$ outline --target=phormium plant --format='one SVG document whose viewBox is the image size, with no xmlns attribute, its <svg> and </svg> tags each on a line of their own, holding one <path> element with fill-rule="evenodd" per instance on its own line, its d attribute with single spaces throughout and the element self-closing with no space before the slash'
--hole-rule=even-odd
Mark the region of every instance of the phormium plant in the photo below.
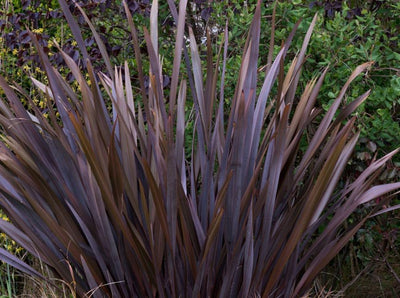
<svg viewBox="0 0 400 298">
<path fill-rule="evenodd" d="M 257 90 L 258 58 L 261 12 L 259 0 L 244 51 L 234 98 L 224 98 L 224 75 L 234 69 L 226 69 L 227 33 L 215 62 L 210 40 L 204 70 L 192 29 L 185 30 L 186 0 L 179 1 L 179 14 L 173 0 L 167 0 L 177 27 L 169 96 L 164 93 L 162 68 L 158 50 L 157 17 L 158 1 L 153 1 L 150 20 L 150 32 L 143 30 L 150 62 L 148 89 L 144 83 L 144 72 L 136 29 L 126 5 L 138 69 L 138 88 L 131 83 L 128 66 L 113 69 L 103 42 L 82 9 L 82 14 L 91 28 L 109 74 L 95 73 L 77 24 L 64 1 L 59 0 L 85 60 L 88 82 L 74 60 L 60 49 L 60 53 L 79 84 L 79 92 L 75 92 L 49 61 L 32 33 L 49 86 L 33 79 L 48 105 L 49 115 L 47 120 L 20 87 L 9 87 L 4 77 L 0 79 L 5 98 L 0 104 L 0 123 L 3 130 L 0 146 L 0 205 L 12 222 L 0 221 L 0 229 L 55 271 L 58 277 L 74 286 L 78 295 L 83 296 L 90 291 L 96 297 L 246 297 L 250 296 L 289 297 L 306 294 L 315 277 L 359 229 L 366 219 L 347 229 L 342 224 L 357 207 L 398 189 L 400 184 L 373 185 L 382 168 L 395 152 L 375 161 L 353 181 L 346 181 L 340 189 L 337 185 L 358 138 L 351 113 L 367 98 L 369 91 L 339 110 L 341 102 L 350 83 L 372 64 L 366 63 L 356 68 L 314 133 L 305 152 L 298 149 L 307 126 L 320 114 L 314 105 L 327 70 L 309 82 L 297 100 L 296 93 L 306 50 L 316 19 L 312 21 L 301 50 L 284 73 L 284 60 L 295 30 L 291 34 L 275 59 L 270 54 L 262 88 Z M 25 272 L 37 276 L 41 275 L 5 250 L 0 250 L 0 258 Z M 192 100 L 196 114 L 191 144 L 187 142 L 185 109 Z M 29 111 L 21 105 L 20 96 L 31 102 Z M 180 73 L 182 51 L 185 58 L 186 72 Z M 190 62 L 185 40 L 186 36 L 190 42 Z M 111 116 L 105 105 L 109 100 L 112 105 Z M 375 205 L 370 214 L 378 212 L 380 205 Z M 229 115 L 223 114 L 228 100 Z M 277 83 L 277 94 L 270 92 Z"/>
</svg>

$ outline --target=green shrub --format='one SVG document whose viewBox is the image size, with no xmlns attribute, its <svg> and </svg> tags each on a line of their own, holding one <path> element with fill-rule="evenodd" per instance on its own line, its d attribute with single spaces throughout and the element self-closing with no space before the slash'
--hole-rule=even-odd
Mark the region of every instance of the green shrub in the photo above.
<svg viewBox="0 0 400 298">
<path fill-rule="evenodd" d="M 150 19 L 150 32 L 143 30 L 148 53 L 150 85 L 146 87 L 140 46 L 134 24 L 127 8 L 128 21 L 132 32 L 138 79 L 132 82 L 128 65 L 114 69 L 103 43 L 93 27 L 92 31 L 108 73 L 96 73 L 89 58 L 84 71 L 63 50 L 59 50 L 79 85 L 76 92 L 51 63 L 34 36 L 30 34 L 38 51 L 49 85 L 33 80 L 49 110 L 49 117 L 45 118 L 29 96 L 25 95 L 32 109 L 30 114 L 20 102 L 21 88 L 12 89 L 1 76 L 0 83 L 6 97 L 0 104 L 0 124 L 4 131 L 0 148 L 0 205 L 12 222 L 0 221 L 0 228 L 19 244 L 50 267 L 60 279 L 75 287 L 78 295 L 125 297 L 228 296 L 296 296 L 308 293 L 315 277 L 359 229 L 369 216 L 380 210 L 381 204 L 373 201 L 400 188 L 400 183 L 374 185 L 383 167 L 396 151 L 372 162 L 358 177 L 338 189 L 337 185 L 360 135 L 355 130 L 355 118 L 348 119 L 354 111 L 370 95 L 368 90 L 339 109 L 351 82 L 372 66 L 368 62 L 356 67 L 327 111 L 322 115 L 314 107 L 328 68 L 301 87 L 299 80 L 311 34 L 316 22 L 314 18 L 305 36 L 300 52 L 284 67 L 285 58 L 295 31 L 291 33 L 277 54 L 270 56 L 262 81 L 258 83 L 261 4 L 259 0 L 243 51 L 240 69 L 227 68 L 228 31 L 215 59 L 212 47 L 208 42 L 206 61 L 202 63 L 194 34 L 188 28 L 191 62 L 185 60 L 185 69 L 181 70 L 181 58 L 187 57 L 189 50 L 184 44 L 186 1 L 179 1 L 179 15 L 173 0 L 167 0 L 176 24 L 175 45 L 172 57 L 166 56 L 172 66 L 171 83 L 165 93 L 159 47 L 156 0 Z M 31 275 L 41 277 L 39 273 L 4 249 L 0 249 L 0 258 Z M 342 224 L 360 205 L 370 205 L 367 215 L 348 229 Z M 233 98 L 224 97 L 224 76 L 231 72 L 239 73 Z M 86 52 L 75 18 L 66 15 L 82 53 Z M 300 144 L 310 126 L 316 128 L 303 152 Z M 194 120 L 185 120 L 193 103 L 195 112 Z M 112 103 L 111 116 L 106 106 L 107 101 Z M 57 119 L 53 107 L 60 113 Z M 318 126 L 312 122 L 320 118 Z M 302 94 L 296 101 L 296 93 Z"/>
<path fill-rule="evenodd" d="M 326 111 L 340 91 L 341 87 L 356 66 L 366 61 L 374 61 L 374 65 L 368 70 L 368 75 L 363 77 L 348 93 L 346 101 L 352 101 L 362 92 L 371 89 L 369 100 L 364 103 L 357 112 L 357 127 L 362 131 L 360 136 L 378 144 L 378 152 L 380 156 L 400 146 L 399 122 L 396 115 L 398 115 L 400 94 L 398 88 L 399 75 L 400 49 L 399 37 L 400 33 L 400 16 L 399 3 L 395 1 L 376 2 L 372 1 L 279 1 L 276 5 L 276 13 L 278 21 L 275 30 L 275 55 L 279 50 L 281 45 L 290 31 L 299 19 L 305 20 L 299 27 L 299 34 L 294 38 L 292 47 L 287 54 L 292 57 L 300 50 L 302 43 L 300 36 L 306 32 L 306 25 L 317 11 L 321 17 L 316 24 L 315 33 L 311 39 L 306 63 L 303 70 L 303 78 L 300 82 L 303 86 L 322 69 L 329 65 L 333 69 L 327 75 L 326 83 L 322 86 L 318 103 Z M 243 36 L 245 25 L 251 21 L 251 13 L 255 7 L 255 1 L 248 1 L 248 6 L 239 9 L 235 6 L 240 3 L 234 1 L 230 4 L 215 2 L 212 6 L 214 10 L 213 19 L 218 28 L 224 28 L 225 20 L 220 21 L 221 12 L 228 16 L 231 41 L 229 52 L 228 66 L 236 67 L 240 64 L 240 50 L 244 44 Z M 263 22 L 260 42 L 263 46 L 260 50 L 260 65 L 267 65 L 267 61 L 271 27 L 268 22 Z M 263 16 L 270 18 L 272 14 L 273 6 L 268 0 L 263 8 Z M 238 76 L 234 72 L 226 75 L 227 84 L 234 86 Z M 380 114 L 376 112 L 379 108 Z"/>
</svg>

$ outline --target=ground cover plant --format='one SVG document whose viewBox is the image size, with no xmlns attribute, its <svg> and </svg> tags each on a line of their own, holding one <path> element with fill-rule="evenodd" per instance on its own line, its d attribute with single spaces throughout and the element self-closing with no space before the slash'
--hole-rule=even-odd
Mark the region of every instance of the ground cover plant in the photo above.
<svg viewBox="0 0 400 298">
<path fill-rule="evenodd" d="M 275 55 L 273 33 L 267 63 L 262 69 L 264 81 L 258 82 L 261 5 L 259 0 L 243 52 L 240 69 L 227 69 L 228 31 L 224 33 L 215 59 L 211 39 L 207 41 L 206 60 L 202 61 L 193 30 L 185 26 L 187 1 L 180 1 L 178 9 L 172 0 L 168 4 L 176 25 L 173 56 L 161 58 L 159 54 L 158 21 L 158 1 L 153 1 L 150 18 L 150 30 L 143 29 L 150 69 L 144 69 L 137 30 L 126 5 L 127 20 L 131 29 L 138 79 L 131 82 L 129 65 L 113 68 L 105 46 L 83 9 L 76 7 L 91 28 L 108 73 L 96 72 L 88 56 L 79 27 L 64 0 L 59 0 L 81 52 L 85 67 L 82 71 L 72 57 L 58 49 L 79 86 L 77 90 L 53 67 L 34 34 L 28 33 L 36 46 L 48 84 L 32 78 L 32 82 L 40 91 L 48 111 L 48 119 L 20 86 L 10 87 L 5 78 L 0 77 L 4 98 L 0 105 L 0 122 L 3 132 L 0 148 L 0 206 L 11 221 L 0 220 L 0 229 L 48 266 L 80 296 L 113 297 L 239 296 L 288 297 L 307 294 L 316 276 L 360 228 L 368 217 L 379 212 L 381 207 L 400 187 L 400 183 L 374 185 L 384 166 L 397 150 L 375 160 L 354 180 L 339 181 L 359 137 L 352 112 L 369 96 L 369 91 L 359 94 L 353 102 L 342 103 L 351 82 L 368 70 L 372 63 L 367 62 L 355 68 L 328 110 L 323 113 L 315 105 L 319 91 L 328 72 L 326 68 L 303 87 L 299 83 L 308 44 L 318 16 L 310 23 L 300 51 L 291 61 L 284 60 L 299 22 Z M 38 272 L 2 248 L 0 258 L 30 275 L 41 277 Z M 224 78 L 231 70 L 239 73 L 233 97 L 225 98 Z M 348 228 L 343 223 L 360 205 L 369 205 L 367 216 Z M 171 83 L 166 91 L 161 65 L 165 59 L 172 59 Z M 316 120 L 319 124 L 310 136 L 306 150 L 299 150 L 306 131 Z M 21 102 L 22 97 L 30 104 L 27 109 Z M 149 85 L 145 84 L 144 73 L 148 73 Z M 189 117 L 191 108 L 195 116 Z"/>
</svg>

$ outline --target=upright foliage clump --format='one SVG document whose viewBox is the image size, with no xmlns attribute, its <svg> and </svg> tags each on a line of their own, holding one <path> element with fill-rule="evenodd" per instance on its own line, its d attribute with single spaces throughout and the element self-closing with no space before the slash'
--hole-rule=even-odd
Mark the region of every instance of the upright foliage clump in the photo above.
<svg viewBox="0 0 400 298">
<path fill-rule="evenodd" d="M 354 181 L 347 181 L 340 190 L 337 185 L 358 138 L 351 113 L 368 97 L 368 91 L 339 111 L 339 107 L 350 83 L 371 65 L 366 63 L 356 68 L 323 118 L 304 153 L 298 149 L 307 127 L 320 113 L 313 107 L 327 70 L 307 84 L 300 98 L 295 98 L 307 47 L 316 19 L 312 21 L 301 50 L 284 73 L 284 61 L 294 30 L 275 58 L 270 54 L 261 90 L 257 90 L 258 58 L 261 12 L 259 1 L 244 50 L 234 97 L 230 99 L 224 98 L 224 77 L 226 72 L 237 70 L 226 69 L 228 41 L 225 31 L 225 41 L 215 62 L 211 42 L 207 42 L 207 56 L 205 73 L 192 29 L 185 30 L 186 0 L 179 2 L 179 14 L 173 0 L 167 1 L 177 26 L 169 95 L 164 94 L 162 69 L 158 49 L 157 18 L 158 2 L 154 0 L 152 7 L 149 31 L 143 30 L 150 63 L 150 86 L 146 88 L 137 31 L 126 6 L 138 70 L 138 88 L 131 83 L 128 66 L 114 69 L 101 39 L 82 10 L 82 14 L 90 25 L 109 75 L 94 72 L 90 59 L 85 59 L 88 82 L 73 59 L 60 49 L 61 54 L 79 84 L 79 93 L 75 92 L 52 65 L 33 35 L 49 85 L 32 80 L 42 92 L 49 111 L 48 121 L 21 88 L 12 88 L 0 76 L 0 85 L 7 97 L 0 104 L 3 141 L 0 145 L 0 205 L 12 222 L 0 221 L 0 229 L 49 266 L 62 279 L 75 286 L 79 297 L 91 290 L 94 297 L 217 297 L 261 295 L 265 297 L 298 296 L 306 293 L 316 275 L 335 255 L 361 226 L 363 221 L 346 230 L 342 224 L 358 206 L 400 188 L 400 183 L 372 186 L 384 164 L 395 152 L 375 161 Z M 5 250 L 0 250 L 0 258 L 31 275 L 41 275 Z M 189 137 L 185 117 L 188 87 L 195 109 L 194 129 Z M 65 13 L 82 53 L 86 53 L 79 29 L 73 17 Z M 19 94 L 26 97 L 32 108 L 29 112 L 21 104 Z M 182 54 L 185 58 L 186 72 L 180 74 Z M 184 40 L 185 36 L 190 40 L 190 58 Z M 107 109 L 106 102 L 112 102 L 111 116 Z M 270 93 L 276 83 L 276 96 Z M 60 0 L 61 7 L 69 8 Z"/>
</svg>

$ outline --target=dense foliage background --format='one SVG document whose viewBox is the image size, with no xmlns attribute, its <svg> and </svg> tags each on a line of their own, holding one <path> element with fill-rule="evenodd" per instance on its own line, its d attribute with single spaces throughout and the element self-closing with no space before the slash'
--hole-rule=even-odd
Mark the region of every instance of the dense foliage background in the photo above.
<svg viewBox="0 0 400 298">
<path fill-rule="evenodd" d="M 382 156 L 400 145 L 400 2 L 395 0 L 383 1 L 277 1 L 276 8 L 275 49 L 277 54 L 282 44 L 297 21 L 303 19 L 288 55 L 292 57 L 301 49 L 302 39 L 314 14 L 318 11 L 319 17 L 308 50 L 309 54 L 303 70 L 302 86 L 327 65 L 332 69 L 328 73 L 318 99 L 318 106 L 327 111 L 354 68 L 367 61 L 375 61 L 366 76 L 358 78 L 358 83 L 352 85 L 344 102 L 350 102 L 369 89 L 373 89 L 368 99 L 357 111 L 357 126 L 361 131 L 361 138 L 351 162 L 352 166 L 346 175 L 350 178 L 357 177 L 369 164 L 374 156 Z M 30 76 L 45 82 L 46 78 L 39 66 L 39 58 L 26 28 L 33 32 L 46 53 L 50 53 L 50 60 L 74 85 L 74 78 L 67 68 L 60 54 L 54 54 L 57 43 L 82 69 L 83 65 L 76 42 L 73 38 L 57 1 L 26 0 L 22 1 L 3 1 L 0 13 L 0 27 L 2 34 L 0 44 L 0 73 L 30 92 L 36 104 L 40 106 L 44 115 L 48 113 L 47 108 L 31 85 Z M 396 271 L 389 268 L 399 263 L 400 257 L 396 252 L 400 249 L 400 241 L 397 236 L 400 228 L 399 217 L 384 215 L 369 221 L 346 250 L 332 265 L 333 271 L 341 270 L 341 276 L 331 281 L 333 287 L 341 288 L 364 268 L 373 264 L 381 264 L 389 273 L 390 281 L 396 280 Z M 205 28 L 209 26 L 211 36 L 217 43 L 222 42 L 221 35 L 228 19 L 229 41 L 227 69 L 239 69 L 247 29 L 251 23 L 256 1 L 214 1 L 196 0 L 188 2 L 188 10 L 191 16 L 187 21 L 192 26 L 202 57 L 206 54 Z M 79 1 L 98 31 L 114 64 L 121 66 L 126 59 L 131 70 L 135 67 L 134 52 L 121 1 L 99 0 Z M 160 12 L 161 56 L 167 56 L 172 53 L 174 45 L 173 35 L 174 23 L 166 4 L 161 3 Z M 262 12 L 260 65 L 267 65 L 271 28 L 273 1 L 264 1 Z M 87 24 L 72 4 L 71 11 L 78 19 L 90 57 L 97 71 L 107 72 L 104 64 L 99 63 L 101 54 Z M 149 20 L 151 1 L 127 1 L 135 22 L 147 27 Z M 400 157 L 396 156 L 380 177 L 382 182 L 398 181 L 400 177 Z M 226 98 L 233 98 L 238 72 L 228 72 L 226 76 Z M 170 84 L 171 64 L 165 63 L 164 88 Z M 138 25 L 140 41 L 144 39 L 142 29 Z M 147 52 L 143 42 L 140 50 Z M 138 74 L 133 72 L 131 76 L 134 80 Z M 308 135 L 314 134 L 311 127 Z M 260 76 L 264 73 L 260 67 Z"/>
<path fill-rule="evenodd" d="M 353 88 L 348 100 L 363 90 L 373 89 L 369 99 L 359 110 L 358 125 L 362 132 L 363 141 L 359 146 L 358 161 L 367 162 L 376 151 L 381 155 L 395 149 L 400 142 L 399 109 L 400 86 L 399 65 L 400 61 L 399 24 L 400 4 L 396 1 L 279 1 L 277 5 L 277 19 L 275 47 L 277 51 L 295 23 L 301 19 L 306 20 L 299 26 L 300 33 L 295 37 L 291 51 L 292 55 L 301 48 L 301 33 L 305 33 L 308 24 L 316 11 L 320 15 L 315 32 L 310 43 L 308 61 L 304 73 L 304 83 L 324 67 L 330 64 L 331 70 L 319 99 L 321 107 L 326 110 L 355 66 L 367 61 L 374 61 L 374 65 L 360 84 Z M 55 42 L 77 62 L 82 65 L 76 42 L 72 37 L 57 1 L 25 0 L 27 1 L 5 1 L 1 11 L 0 28 L 2 32 L 0 60 L 0 70 L 24 87 L 31 88 L 28 76 L 33 75 L 40 78 L 39 59 L 32 46 L 30 38 L 26 29 L 30 28 L 35 34 L 46 53 L 52 53 L 55 49 Z M 216 41 L 225 27 L 225 21 L 229 20 L 228 26 L 230 39 L 228 67 L 239 67 L 241 58 L 240 51 L 244 44 L 246 29 L 250 24 L 256 1 L 213 1 L 198 0 L 187 3 L 191 14 L 190 21 L 198 43 L 202 45 L 205 52 L 205 27 L 211 28 L 211 33 Z M 127 59 L 130 66 L 134 66 L 133 51 L 130 41 L 130 34 L 126 24 L 121 1 L 104 0 L 100 1 L 88 0 L 78 2 L 88 13 L 91 20 L 96 26 L 113 62 L 117 65 L 121 65 Z M 174 24 L 166 3 L 161 5 L 161 37 L 163 41 L 160 47 L 160 53 L 167 56 L 173 46 L 171 35 Z M 261 43 L 260 64 L 267 63 L 267 53 L 271 28 L 270 23 L 274 1 L 264 1 Z M 105 71 L 103 64 L 95 62 L 100 60 L 100 52 L 88 27 L 76 8 L 71 5 L 72 13 L 78 16 L 78 21 L 82 28 L 89 54 L 98 69 Z M 135 21 L 144 26 L 148 24 L 151 2 L 146 1 L 127 1 Z M 51 61 L 61 69 L 66 65 L 58 52 L 51 57 Z M 237 74 L 233 72 L 227 75 L 227 84 L 234 86 Z M 165 64 L 167 74 L 172 65 Z M 68 74 L 68 79 L 73 80 L 72 74 Z M 164 84 L 170 83 L 167 77 Z"/>
</svg>

